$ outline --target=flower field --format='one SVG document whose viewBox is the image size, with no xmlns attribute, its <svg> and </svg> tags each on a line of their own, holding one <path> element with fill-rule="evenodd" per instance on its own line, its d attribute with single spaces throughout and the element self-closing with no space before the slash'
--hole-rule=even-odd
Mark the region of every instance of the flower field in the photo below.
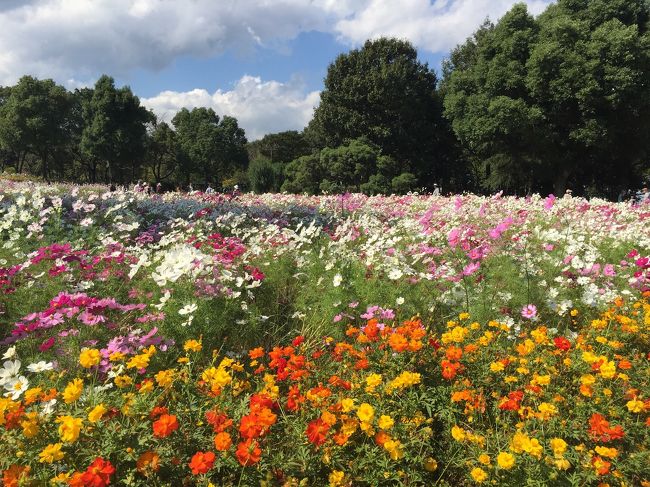
<svg viewBox="0 0 650 487">
<path fill-rule="evenodd" d="M 94 187 L 0 182 L 0 468 L 4 485 L 138 486 L 181 485 L 345 486 L 350 485 L 650 485 L 650 205 L 635 206 L 577 198 L 443 197 L 413 195 L 393 197 L 260 195 L 146 195 Z"/>
</svg>

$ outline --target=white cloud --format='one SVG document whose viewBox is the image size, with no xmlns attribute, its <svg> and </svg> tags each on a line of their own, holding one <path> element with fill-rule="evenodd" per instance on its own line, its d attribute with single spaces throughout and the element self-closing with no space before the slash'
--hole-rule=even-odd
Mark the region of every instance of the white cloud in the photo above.
<svg viewBox="0 0 650 487">
<path fill-rule="evenodd" d="M 245 75 L 235 84 L 232 90 L 226 91 L 218 89 L 213 94 L 204 89 L 195 89 L 187 92 L 165 91 L 154 97 L 141 99 L 142 103 L 153 110 L 159 117 L 169 122 L 180 108 L 212 107 L 218 115 L 230 115 L 236 117 L 240 126 L 244 128 L 248 139 L 253 140 L 260 138 L 267 133 L 289 130 L 302 130 L 312 117 L 313 109 L 320 101 L 319 91 L 307 92 L 299 79 L 293 79 L 287 83 L 281 83 L 277 81 L 262 81 L 261 78 Z"/>
<path fill-rule="evenodd" d="M 495 21 L 508 11 L 518 0 L 437 0 L 432 2 L 428 0 L 400 0 L 399 4 L 390 0 L 369 0 L 351 15 L 338 21 L 335 26 L 335 30 L 343 41 L 353 44 L 359 44 L 368 39 L 384 36 L 391 36 L 408 39 L 421 49 L 433 52 L 447 52 L 474 32 L 487 17 Z M 532 14 L 538 14 L 550 4 L 551 0 L 527 0 L 528 8 Z"/>
<path fill-rule="evenodd" d="M 435 52 L 444 52 L 469 35 L 488 16 L 495 20 L 514 4 L 514 0 L 337 0 L 36 0 L 0 0 L 0 84 L 14 83 L 24 73 L 60 80 L 92 80 L 104 71 L 118 77 L 125 77 L 136 68 L 154 70 L 164 68 L 180 56 L 215 56 L 227 49 L 246 51 L 258 46 L 281 47 L 300 33 L 312 30 L 332 33 L 351 46 L 381 35 L 391 35 L 409 39 L 420 48 Z M 538 14 L 551 0 L 528 0 L 531 11 Z"/>
</svg>

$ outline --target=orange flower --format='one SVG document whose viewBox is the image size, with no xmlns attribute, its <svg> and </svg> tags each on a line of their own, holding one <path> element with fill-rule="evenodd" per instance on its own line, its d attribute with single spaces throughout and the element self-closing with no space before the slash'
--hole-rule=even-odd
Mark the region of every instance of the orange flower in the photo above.
<svg viewBox="0 0 650 487">
<path fill-rule="evenodd" d="M 253 414 L 248 414 L 250 415 L 242 416 L 240 424 L 239 431 L 242 437 L 245 438 L 250 439 L 258 437 L 262 434 L 263 429 L 263 425 L 259 423 L 257 415 Z"/>
<path fill-rule="evenodd" d="M 252 465 L 260 461 L 261 455 L 261 450 L 258 445 L 257 441 L 250 439 L 247 440 L 239 443 L 236 452 L 236 457 L 239 462 L 242 466 L 247 466 Z"/>
<path fill-rule="evenodd" d="M 214 441 L 215 449 L 218 451 L 226 451 L 230 448 L 232 444 L 232 440 L 230 434 L 226 432 L 220 432 L 215 435 Z"/>
<path fill-rule="evenodd" d="M 140 455 L 136 463 L 136 467 L 139 472 L 143 474 L 147 472 L 155 472 L 160 468 L 159 462 L 160 456 L 156 452 L 152 451 L 146 451 Z"/>
<path fill-rule="evenodd" d="M 233 420 L 229 419 L 227 415 L 220 413 L 216 411 L 209 411 L 205 413 L 205 417 L 208 423 L 212 426 L 215 433 L 219 433 L 224 431 L 233 425 Z"/>
<path fill-rule="evenodd" d="M 83 486 L 102 487 L 108 486 L 110 483 L 110 476 L 114 474 L 115 470 L 114 466 L 108 461 L 98 456 L 81 476 L 80 479 Z"/>
<path fill-rule="evenodd" d="M 593 413 L 589 421 L 590 426 L 589 433 L 595 441 L 607 442 L 623 438 L 624 436 L 624 432 L 621 426 L 617 425 L 613 427 L 610 427 L 610 423 L 605 418 L 605 417 L 597 413 Z"/>
<path fill-rule="evenodd" d="M 391 348 L 396 352 L 402 352 L 406 350 L 409 346 L 409 342 L 402 334 L 398 333 L 394 333 L 389 337 L 388 342 Z"/>
<path fill-rule="evenodd" d="M 215 460 L 215 456 L 214 452 L 209 451 L 204 453 L 199 451 L 192 458 L 189 464 L 190 469 L 194 475 L 198 475 L 207 473 L 211 469 L 213 465 Z"/>
<path fill-rule="evenodd" d="M 168 436 L 178 429 L 179 425 L 177 419 L 175 415 L 163 414 L 153 424 L 153 435 L 160 438 L 164 438 Z"/>
<path fill-rule="evenodd" d="M 248 353 L 250 359 L 253 360 L 263 357 L 265 353 L 263 348 L 262 347 L 258 347 L 249 351 L 249 355 Z"/>
<path fill-rule="evenodd" d="M 30 468 L 29 466 L 21 466 L 16 464 L 12 464 L 7 470 L 2 471 L 2 477 L 3 485 L 7 487 L 18 487 L 21 483 L 27 479 Z"/>
<path fill-rule="evenodd" d="M 608 474 L 611 466 L 611 462 L 605 461 L 602 457 L 598 456 L 594 456 L 592 459 L 592 464 L 598 475 L 604 475 Z"/>
<path fill-rule="evenodd" d="M 330 426 L 324 421 L 320 417 L 310 422 L 307 427 L 306 432 L 307 437 L 310 442 L 316 446 L 319 446 L 325 443 Z"/>
<path fill-rule="evenodd" d="M 457 361 L 461 359 L 463 354 L 463 352 L 461 348 L 460 347 L 450 346 L 446 351 L 445 355 L 448 360 L 453 361 Z"/>
</svg>

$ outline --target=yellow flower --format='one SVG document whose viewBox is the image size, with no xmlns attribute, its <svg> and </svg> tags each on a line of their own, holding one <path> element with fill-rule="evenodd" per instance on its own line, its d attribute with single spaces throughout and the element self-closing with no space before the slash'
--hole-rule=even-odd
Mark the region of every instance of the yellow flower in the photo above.
<svg viewBox="0 0 650 487">
<path fill-rule="evenodd" d="M 461 427 L 455 425 L 455 426 L 452 427 L 451 432 L 452 436 L 455 440 L 459 442 L 463 442 L 466 438 L 466 434 L 463 428 L 459 428 Z"/>
<path fill-rule="evenodd" d="M 125 375 L 115 376 L 114 381 L 115 385 L 119 388 L 123 388 L 128 386 L 132 384 L 133 380 L 128 376 Z"/>
<path fill-rule="evenodd" d="M 144 353 L 133 356 L 127 363 L 127 369 L 133 368 L 142 369 L 146 368 L 148 366 L 150 359 L 151 355 L 147 353 Z"/>
<path fill-rule="evenodd" d="M 644 411 L 645 407 L 645 405 L 643 401 L 636 399 L 632 399 L 634 400 L 631 400 L 626 403 L 627 409 L 631 412 L 636 413 L 640 413 Z"/>
<path fill-rule="evenodd" d="M 470 314 L 466 312 L 461 312 L 458 317 L 459 317 L 459 320 L 465 320 L 470 318 Z"/>
<path fill-rule="evenodd" d="M 491 371 L 496 373 L 497 372 L 503 371 L 505 369 L 505 365 L 502 362 L 498 361 L 496 362 L 492 362 L 490 365 L 490 369 Z"/>
<path fill-rule="evenodd" d="M 549 385 L 551 380 L 551 376 L 549 375 L 535 375 L 535 376 L 531 382 L 533 385 L 537 385 L 544 386 Z"/>
<path fill-rule="evenodd" d="M 600 455 L 607 458 L 615 458 L 618 454 L 618 450 L 615 448 L 610 448 L 602 446 L 596 446 L 595 448 L 595 452 Z"/>
<path fill-rule="evenodd" d="M 371 422 L 374 416 L 374 408 L 370 404 L 366 403 L 362 403 L 357 410 L 357 415 L 359 419 L 363 422 Z"/>
<path fill-rule="evenodd" d="M 89 368 L 98 365 L 101 359 L 101 354 L 99 350 L 95 349 L 89 349 L 85 348 L 80 352 L 79 361 L 80 365 L 85 368 Z"/>
<path fill-rule="evenodd" d="M 103 404 L 100 404 L 96 406 L 89 412 L 88 417 L 89 422 L 94 423 L 98 422 L 102 417 L 108 410 Z"/>
<path fill-rule="evenodd" d="M 594 384 L 596 380 L 595 376 L 594 376 L 590 374 L 586 374 L 581 377 L 581 384 L 587 386 L 592 385 Z"/>
<path fill-rule="evenodd" d="M 431 457 L 427 457 L 424 461 L 424 467 L 426 471 L 432 472 L 436 470 L 437 470 L 438 466 L 437 461 L 433 458 Z"/>
<path fill-rule="evenodd" d="M 198 340 L 191 339 L 186 341 L 183 348 L 186 351 L 200 352 L 202 349 L 202 341 Z"/>
<path fill-rule="evenodd" d="M 212 388 L 222 388 L 229 384 L 232 380 L 232 378 L 224 368 L 220 366 L 219 368 L 212 367 L 205 370 L 202 374 L 202 378 L 205 382 L 209 383 Z"/>
<path fill-rule="evenodd" d="M 382 376 L 383 375 L 374 373 L 369 375 L 366 379 L 366 389 L 365 387 L 366 392 L 370 393 L 374 392 L 375 388 L 382 383 Z"/>
<path fill-rule="evenodd" d="M 336 423 L 337 419 L 335 415 L 330 412 L 325 410 L 326 411 L 323 411 L 321 415 L 321 419 L 327 424 L 332 427 Z"/>
<path fill-rule="evenodd" d="M 169 387 L 172 383 L 174 378 L 174 369 L 168 369 L 160 371 L 155 375 L 155 379 L 158 385 L 165 388 Z"/>
<path fill-rule="evenodd" d="M 65 416 L 59 416 L 56 420 L 57 423 L 60 423 L 58 430 L 58 432 L 63 442 L 72 443 L 78 439 L 82 424 L 82 418 L 75 418 L 66 414 Z"/>
<path fill-rule="evenodd" d="M 350 398 L 346 398 L 342 400 L 341 401 L 341 405 L 342 411 L 347 413 L 348 412 L 352 411 L 355 407 L 354 403 L 355 401 L 356 400 Z"/>
<path fill-rule="evenodd" d="M 564 458 L 559 458 L 554 460 L 554 463 L 556 467 L 560 470 L 567 470 L 571 465 L 569 461 Z"/>
<path fill-rule="evenodd" d="M 614 377 L 616 374 L 616 366 L 615 362 L 611 361 L 607 361 L 600 367 L 599 371 L 601 376 L 606 379 L 610 379 Z"/>
<path fill-rule="evenodd" d="M 153 389 L 153 381 L 149 379 L 146 379 L 139 384 L 139 388 L 138 392 L 141 394 L 145 394 L 151 392 Z"/>
<path fill-rule="evenodd" d="M 480 463 L 487 466 L 488 465 L 491 463 L 489 455 L 485 454 L 481 454 L 478 458 L 479 463 Z"/>
<path fill-rule="evenodd" d="M 330 486 L 334 487 L 343 485 L 345 478 L 345 474 L 343 471 L 335 470 L 330 473 L 328 478 Z"/>
<path fill-rule="evenodd" d="M 566 450 L 568 445 L 567 444 L 563 439 L 559 438 L 554 438 L 550 440 L 550 445 L 553 452 L 556 457 L 560 457 L 564 454 Z"/>
<path fill-rule="evenodd" d="M 386 415 L 381 415 L 377 423 L 380 429 L 384 430 L 388 430 L 392 428 L 394 425 L 394 421 L 390 416 Z"/>
<path fill-rule="evenodd" d="M 475 482 L 480 483 L 484 482 L 488 477 L 487 473 L 482 469 L 478 467 L 475 467 L 470 473 L 470 474 L 472 478 Z"/>
<path fill-rule="evenodd" d="M 511 469 L 515 464 L 515 458 L 512 454 L 505 452 L 500 452 L 497 457 L 497 462 L 500 468 L 507 470 Z"/>
<path fill-rule="evenodd" d="M 114 362 L 120 361 L 124 359 L 125 358 L 125 354 L 117 351 L 112 353 L 109 356 L 109 361 Z"/>
<path fill-rule="evenodd" d="M 392 460 L 396 460 L 400 459 L 404 457 L 403 445 L 397 440 L 390 439 L 384 442 L 383 446 L 388 452 Z"/>
<path fill-rule="evenodd" d="M 552 404 L 546 402 L 542 402 L 538 407 L 539 413 L 539 417 L 544 420 L 548 420 L 553 416 L 557 414 L 557 408 Z"/>
<path fill-rule="evenodd" d="M 21 421 L 21 426 L 23 430 L 23 435 L 27 438 L 32 438 L 38 434 L 38 412 L 29 412 L 25 414 L 26 420 Z"/>
<path fill-rule="evenodd" d="M 68 383 L 63 393 L 63 398 L 66 404 L 72 403 L 78 400 L 82 393 L 83 389 L 83 380 L 77 378 L 72 381 Z"/>
<path fill-rule="evenodd" d="M 27 390 L 24 394 L 24 399 L 27 404 L 31 403 L 37 400 L 39 396 L 40 396 L 42 392 L 42 388 L 38 387 L 34 387 Z"/>
<path fill-rule="evenodd" d="M 44 463 L 52 463 L 59 460 L 63 459 L 64 454 L 61 450 L 62 446 L 62 443 L 58 443 L 54 444 L 48 444 L 39 455 L 39 462 Z"/>
</svg>

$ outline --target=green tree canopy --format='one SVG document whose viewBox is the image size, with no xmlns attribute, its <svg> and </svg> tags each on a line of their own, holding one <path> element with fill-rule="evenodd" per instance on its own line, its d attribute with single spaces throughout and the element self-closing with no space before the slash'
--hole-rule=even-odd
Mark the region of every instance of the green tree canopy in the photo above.
<svg viewBox="0 0 650 487">
<path fill-rule="evenodd" d="M 400 163 L 402 170 L 415 172 L 423 183 L 432 183 L 443 163 L 446 124 L 442 117 L 442 107 L 436 92 L 436 75 L 427 65 L 418 61 L 416 49 L 408 42 L 396 39 L 382 38 L 374 41 L 367 41 L 363 47 L 341 55 L 329 66 L 320 102 L 306 131 L 307 139 L 317 146 L 335 148 L 352 139 L 364 137 L 379 147 L 384 155 L 390 156 Z"/>
<path fill-rule="evenodd" d="M 523 189 L 563 193 L 569 183 L 589 184 L 607 174 L 607 184 L 626 184 L 649 152 L 647 141 L 650 134 L 650 43 L 647 26 L 650 9 L 646 0 L 559 0 L 536 19 L 529 15 L 524 4 L 517 4 L 495 25 L 486 23 L 465 43 L 454 50 L 445 65 L 443 86 L 445 113 L 461 143 L 478 163 L 483 186 L 489 189 Z"/>
<path fill-rule="evenodd" d="M 83 154 L 92 162 L 91 181 L 97 178 L 96 169 L 98 162 L 106 165 L 109 180 L 115 182 L 126 182 L 137 178 L 139 165 L 145 152 L 146 126 L 155 120 L 154 115 L 140 104 L 139 98 L 132 93 L 129 87 L 116 88 L 112 77 L 104 75 L 97 80 L 91 95 L 82 98 L 83 102 L 82 114 L 83 128 L 81 139 L 81 147 Z"/>
</svg>

